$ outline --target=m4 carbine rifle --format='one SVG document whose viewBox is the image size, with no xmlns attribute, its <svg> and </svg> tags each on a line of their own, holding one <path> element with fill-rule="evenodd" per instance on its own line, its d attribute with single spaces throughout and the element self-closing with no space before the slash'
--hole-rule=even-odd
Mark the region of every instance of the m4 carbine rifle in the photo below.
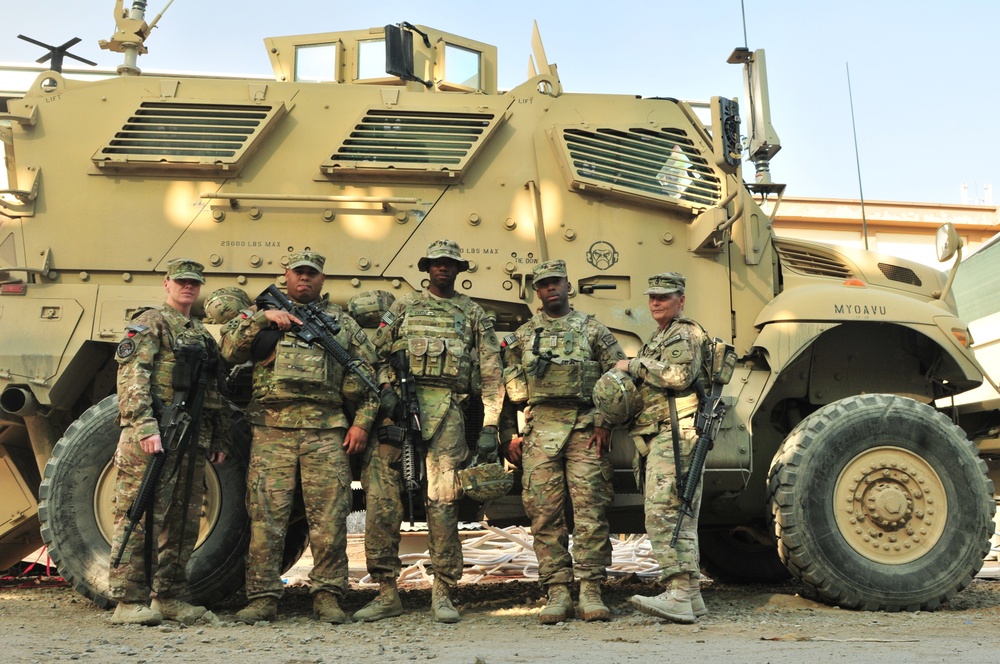
<svg viewBox="0 0 1000 664">
<path fill-rule="evenodd" d="M 370 375 L 366 374 L 361 368 L 364 364 L 363 360 L 351 357 L 345 348 L 333 337 L 340 332 L 340 325 L 314 302 L 303 304 L 296 304 L 276 287 L 273 283 L 257 297 L 255 303 L 260 310 L 270 309 L 283 310 L 302 321 L 301 325 L 293 323 L 290 331 L 301 340 L 307 343 L 317 343 L 339 363 L 357 376 L 374 394 L 379 395 L 380 391 Z"/>
<path fill-rule="evenodd" d="M 143 528 L 141 522 L 144 515 L 151 516 L 156 488 L 167 460 L 168 453 L 183 454 L 192 437 L 197 436 L 200 416 L 207 386 L 207 373 L 204 366 L 208 359 L 206 349 L 196 345 L 184 345 L 174 349 L 176 363 L 172 376 L 173 402 L 165 407 L 156 395 L 152 395 L 154 405 L 161 413 L 159 427 L 163 451 L 154 454 L 148 463 L 136 496 L 125 515 L 127 520 L 122 540 L 112 563 L 115 568 L 119 567 L 131 535 L 135 531 L 145 535 L 150 524 Z"/>
<path fill-rule="evenodd" d="M 422 432 L 416 382 L 410 369 L 406 348 L 396 350 L 390 359 L 390 364 L 396 373 L 400 396 L 393 419 L 397 426 L 385 427 L 380 431 L 380 438 L 387 443 L 401 446 L 403 483 L 407 493 L 410 525 L 414 526 L 414 495 L 420 488 L 424 473 L 423 457 L 415 447 L 422 441 Z"/>
</svg>

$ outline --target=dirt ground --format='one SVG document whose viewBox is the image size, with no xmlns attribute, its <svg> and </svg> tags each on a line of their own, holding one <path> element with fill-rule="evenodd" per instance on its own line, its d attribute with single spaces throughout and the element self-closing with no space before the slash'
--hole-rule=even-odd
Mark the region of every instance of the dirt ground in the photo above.
<svg viewBox="0 0 1000 664">
<path fill-rule="evenodd" d="M 157 627 L 111 626 L 110 615 L 52 577 L 25 576 L 0 580 L 0 659 L 5 662 L 44 662 L 74 660 L 90 662 L 153 662 L 184 661 L 297 664 L 327 662 L 406 662 L 428 660 L 477 664 L 535 661 L 562 662 L 639 662 L 680 661 L 773 662 L 803 660 L 818 662 L 877 660 L 879 664 L 946 661 L 958 657 L 996 662 L 1000 640 L 1000 581 L 979 578 L 941 611 L 896 614 L 845 611 L 802 599 L 796 583 L 770 586 L 732 586 L 705 581 L 703 592 L 710 614 L 694 625 L 670 624 L 635 612 L 627 600 L 634 594 L 656 594 L 662 590 L 657 584 L 631 575 L 610 580 L 604 596 L 614 615 L 610 623 L 585 623 L 575 619 L 556 626 L 539 626 L 537 619 L 544 595 L 535 581 L 496 579 L 458 587 L 456 600 L 464 619 L 457 625 L 435 624 L 430 617 L 430 591 L 426 582 L 406 584 L 402 591 L 405 615 L 384 621 L 333 626 L 311 620 L 311 598 L 303 585 L 290 585 L 280 604 L 278 621 L 249 626 L 231 622 L 241 600 L 213 607 L 216 625 L 166 623 Z M 370 601 L 376 590 L 353 583 L 343 607 L 351 613 Z"/>
</svg>

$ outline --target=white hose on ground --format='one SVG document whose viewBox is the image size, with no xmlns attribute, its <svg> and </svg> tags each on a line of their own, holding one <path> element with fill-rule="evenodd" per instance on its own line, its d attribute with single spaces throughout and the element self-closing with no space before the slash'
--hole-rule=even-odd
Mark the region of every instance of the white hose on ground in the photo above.
<svg viewBox="0 0 1000 664">
<path fill-rule="evenodd" d="M 465 538 L 463 542 L 464 572 L 462 583 L 475 583 L 488 576 L 512 579 L 538 579 L 538 564 L 532 546 L 533 539 L 529 528 L 521 527 L 496 528 L 483 523 L 478 525 L 483 534 Z M 622 576 L 634 573 L 641 577 L 655 578 L 661 569 L 655 560 L 647 535 L 611 536 L 612 549 L 612 564 L 608 569 L 609 576 Z M 403 569 L 399 577 L 399 583 L 432 582 L 432 577 L 427 571 L 430 563 L 428 551 L 421 553 L 401 555 Z M 370 575 L 366 575 L 359 581 L 359 585 L 373 585 Z M 573 544 L 570 536 L 570 551 Z"/>
</svg>

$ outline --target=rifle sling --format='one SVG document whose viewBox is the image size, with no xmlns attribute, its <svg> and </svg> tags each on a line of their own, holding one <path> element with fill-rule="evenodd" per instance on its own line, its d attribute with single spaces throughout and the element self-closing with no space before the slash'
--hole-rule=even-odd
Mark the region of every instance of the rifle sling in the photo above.
<svg viewBox="0 0 1000 664">
<path fill-rule="evenodd" d="M 678 414 L 676 403 L 676 395 L 673 389 L 667 389 L 670 420 L 671 434 L 673 449 L 678 495 L 683 494 L 683 486 L 685 482 L 685 478 L 683 474 L 683 466 L 681 458 L 680 440 Z"/>
</svg>

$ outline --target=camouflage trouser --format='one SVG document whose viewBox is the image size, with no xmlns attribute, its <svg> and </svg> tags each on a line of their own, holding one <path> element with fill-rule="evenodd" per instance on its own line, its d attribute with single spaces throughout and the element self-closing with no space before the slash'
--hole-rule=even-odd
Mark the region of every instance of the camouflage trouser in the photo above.
<svg viewBox="0 0 1000 664">
<path fill-rule="evenodd" d="M 453 402 L 433 438 L 417 453 L 425 453 L 427 474 L 425 505 L 427 514 L 429 550 L 433 575 L 449 585 L 456 585 L 462 576 L 464 564 L 461 544 L 458 534 L 458 515 L 457 502 L 461 493 L 457 473 L 468 461 L 469 451 L 465 438 L 464 420 L 460 404 Z M 400 528 L 404 515 L 402 488 L 402 450 L 398 447 L 373 441 L 366 451 L 362 482 L 366 497 L 366 523 L 365 542 L 367 569 L 373 580 L 380 582 L 396 579 L 401 571 L 401 562 L 399 558 Z"/>
<path fill-rule="evenodd" d="M 680 513 L 681 503 L 676 480 L 676 467 L 670 426 L 664 423 L 657 434 L 646 439 L 650 450 L 646 463 L 645 486 L 645 526 L 655 556 L 662 569 L 661 579 L 666 580 L 679 573 L 699 573 L 699 558 L 697 526 L 702 494 L 701 477 L 693 502 L 695 517 L 685 516 L 676 547 L 671 547 L 670 543 Z M 680 443 L 683 471 L 687 470 L 691 452 L 697 438 L 693 418 L 681 418 Z"/>
<path fill-rule="evenodd" d="M 565 425 L 560 426 L 558 433 L 549 432 L 542 420 L 541 408 L 535 407 L 533 411 L 533 426 L 523 445 L 523 503 L 531 522 L 534 550 L 539 564 L 539 580 L 543 585 L 572 583 L 574 575 L 574 558 L 576 577 L 582 580 L 604 580 L 613 556 L 606 512 L 613 499 L 612 477 L 613 469 L 608 457 L 598 459 L 596 447 L 586 448 L 592 433 L 592 426 L 567 433 Z M 572 557 L 568 549 L 569 535 L 566 512 L 568 498 L 572 506 L 574 522 L 574 540 Z M 558 450 L 558 443 L 564 440 L 565 444 Z"/>
<path fill-rule="evenodd" d="M 345 428 L 325 429 L 291 429 L 255 425 L 247 481 L 247 505 L 251 523 L 251 537 L 248 555 L 246 592 L 248 599 L 282 596 L 283 587 L 280 576 L 287 528 L 294 501 L 297 477 L 301 484 L 314 566 L 310 572 L 311 592 L 327 591 L 342 597 L 347 588 L 348 567 L 346 519 L 351 507 L 351 473 L 347 454 L 343 446 L 346 432 Z"/>
<path fill-rule="evenodd" d="M 152 532 L 145 535 L 137 530 L 132 532 L 119 567 L 109 569 L 109 597 L 120 602 L 131 603 L 143 602 L 152 597 L 172 597 L 185 593 L 187 589 L 186 568 L 198 538 L 205 490 L 204 478 L 206 459 L 211 437 L 211 426 L 203 420 L 197 445 L 193 440 L 183 456 L 169 454 L 154 495 Z M 151 457 L 143 451 L 128 429 L 123 429 L 115 456 L 117 471 L 115 490 L 113 557 L 117 554 L 127 522 L 125 515 L 138 493 L 144 473 Z M 154 542 L 151 566 L 152 577 L 151 588 L 146 578 L 145 536 L 152 537 Z M 194 465 L 189 495 L 185 495 L 191 461 Z M 143 516 L 139 527 L 145 528 L 146 520 Z"/>
</svg>

